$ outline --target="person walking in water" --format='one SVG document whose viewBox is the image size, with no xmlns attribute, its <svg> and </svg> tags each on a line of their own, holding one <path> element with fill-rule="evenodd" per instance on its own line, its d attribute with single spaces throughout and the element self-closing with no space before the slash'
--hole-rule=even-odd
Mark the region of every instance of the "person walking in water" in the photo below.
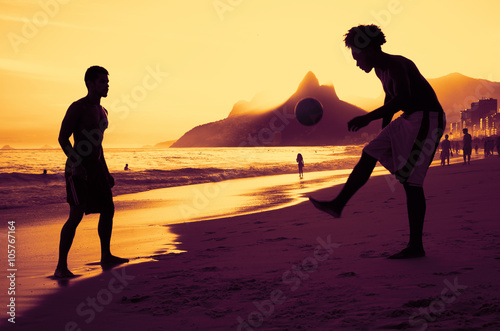
<svg viewBox="0 0 500 331">
<path fill-rule="evenodd" d="M 367 73 L 373 70 L 381 82 L 386 95 L 384 105 L 364 115 L 353 118 L 348 124 L 348 130 L 355 132 L 377 119 L 382 119 L 382 132 L 364 147 L 360 160 L 354 168 L 346 183 L 336 198 L 326 201 L 318 201 L 310 196 L 310 200 L 316 208 L 336 218 L 340 217 L 344 208 L 353 195 L 367 182 L 375 166 L 378 161 L 396 177 L 405 189 L 410 232 L 409 243 L 405 249 L 389 257 L 395 259 L 415 258 L 425 256 L 422 239 L 426 202 L 423 187 L 423 182 L 445 127 L 445 114 L 432 87 L 422 75 L 412 61 L 402 56 L 389 54 L 382 51 L 381 47 L 386 41 L 385 36 L 377 25 L 360 25 L 349 30 L 344 39 L 346 47 L 350 48 L 354 59 L 358 67 Z M 393 115 L 401 110 L 404 113 L 392 122 Z"/>
<path fill-rule="evenodd" d="M 302 156 L 301 153 L 298 153 L 296 160 L 296 161 L 298 164 L 299 178 L 302 179 L 303 177 L 303 173 L 304 161 Z"/>
<path fill-rule="evenodd" d="M 60 145 L 67 157 L 65 172 L 67 200 L 70 206 L 70 214 L 68 219 L 61 230 L 58 263 L 54 274 L 55 278 L 67 278 L 75 276 L 68 268 L 67 258 L 78 226 L 85 214 L 99 213 L 98 233 L 100 238 L 101 250 L 101 266 L 105 268 L 128 262 L 128 259 L 117 257 L 111 254 L 110 248 L 114 211 L 114 205 L 111 189 L 114 185 L 114 178 L 110 175 L 103 153 L 102 143 L 104 131 L 108 126 L 107 110 L 100 105 L 101 98 L 107 96 L 109 87 L 108 72 L 104 67 L 94 66 L 87 69 L 84 79 L 88 92 L 86 96 L 72 103 L 68 109 L 62 123 L 58 140 Z M 73 134 L 74 144 L 72 145 L 69 139 Z"/>
</svg>

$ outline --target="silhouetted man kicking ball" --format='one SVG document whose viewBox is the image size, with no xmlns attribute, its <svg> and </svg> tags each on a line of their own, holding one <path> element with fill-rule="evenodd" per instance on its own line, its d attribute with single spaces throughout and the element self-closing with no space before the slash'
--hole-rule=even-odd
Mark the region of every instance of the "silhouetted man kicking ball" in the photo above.
<svg viewBox="0 0 500 331">
<path fill-rule="evenodd" d="M 67 200 L 70 206 L 70 215 L 61 232 L 58 264 L 55 271 L 54 276 L 58 278 L 66 278 L 75 276 L 68 268 L 67 259 L 75 234 L 76 229 L 85 214 L 100 213 L 98 228 L 101 246 L 101 265 L 105 268 L 128 262 L 128 259 L 120 258 L 112 255 L 110 249 L 110 243 L 112 231 L 114 211 L 114 206 L 111 189 L 114 185 L 114 179 L 110 174 L 104 158 L 102 146 L 103 134 L 108 125 L 107 112 L 100 104 L 101 97 L 106 97 L 109 89 L 108 71 L 104 68 L 97 66 L 93 66 L 86 71 L 84 80 L 88 90 L 87 96 L 73 103 L 68 109 L 62 123 L 59 136 L 59 143 L 68 158 L 65 169 Z M 69 139 L 72 134 L 74 139 L 74 146 Z"/>
<path fill-rule="evenodd" d="M 406 193 L 410 232 L 408 247 L 389 257 L 396 259 L 424 257 L 425 253 L 422 241 L 422 236 L 426 204 L 423 187 L 424 179 L 445 127 L 445 115 L 434 91 L 412 61 L 401 56 L 388 54 L 382 51 L 381 47 L 386 41 L 385 36 L 378 26 L 372 25 L 360 25 L 349 30 L 344 39 L 346 47 L 350 48 L 354 59 L 360 69 L 368 73 L 373 69 L 382 83 L 386 95 L 384 105 L 365 115 L 356 117 L 348 122 L 348 129 L 355 132 L 377 119 L 382 119 L 382 132 L 364 148 L 361 157 L 338 196 L 330 201 L 319 201 L 309 198 L 316 208 L 338 218 L 349 200 L 368 180 L 375 166 L 378 161 L 396 177 L 403 185 Z M 404 113 L 393 121 L 392 116 L 400 110 Z"/>
</svg>

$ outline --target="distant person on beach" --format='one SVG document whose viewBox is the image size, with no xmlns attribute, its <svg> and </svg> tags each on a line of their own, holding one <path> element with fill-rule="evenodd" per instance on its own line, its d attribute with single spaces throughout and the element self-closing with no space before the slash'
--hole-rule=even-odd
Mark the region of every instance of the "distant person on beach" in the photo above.
<svg viewBox="0 0 500 331">
<path fill-rule="evenodd" d="M 348 124 L 348 130 L 355 132 L 377 119 L 382 119 L 382 132 L 364 147 L 361 157 L 338 196 L 332 200 L 320 201 L 310 198 L 315 207 L 336 218 L 340 217 L 344 208 L 353 195 L 367 182 L 378 160 L 386 168 L 401 182 L 406 192 L 410 234 L 409 243 L 405 249 L 389 257 L 393 259 L 415 258 L 425 256 L 422 237 L 426 203 L 423 187 L 423 182 L 444 130 L 446 121 L 444 112 L 433 89 L 411 60 L 401 56 L 388 54 L 381 50 L 381 45 L 386 42 L 385 36 L 377 25 L 360 25 L 349 30 L 344 39 L 346 47 L 351 49 L 353 58 L 360 69 L 368 73 L 375 69 L 375 73 L 380 80 L 386 94 L 384 105 L 367 114 L 353 118 Z M 401 109 L 404 113 L 392 122 L 392 117 Z"/>
<path fill-rule="evenodd" d="M 487 157 L 489 156 L 489 152 L 487 140 L 484 140 L 483 147 L 484 152 L 484 156 Z"/>
<path fill-rule="evenodd" d="M 114 205 L 111 189 L 114 185 L 114 179 L 109 173 L 103 153 L 102 143 L 104 131 L 108 126 L 107 111 L 100 104 L 101 98 L 107 96 L 109 87 L 108 72 L 105 68 L 94 66 L 87 69 L 84 79 L 88 90 L 88 94 L 70 105 L 62 122 L 58 140 L 60 145 L 67 157 L 65 171 L 67 200 L 70 206 L 70 214 L 61 231 L 59 250 L 59 260 L 54 274 L 55 278 L 66 278 L 75 276 L 68 268 L 67 259 L 77 228 L 84 214 L 99 213 L 98 233 L 100 238 L 101 248 L 101 266 L 105 268 L 128 262 L 128 259 L 120 258 L 111 254 L 110 248 L 114 211 Z M 69 139 L 73 134 L 74 146 Z"/>
<path fill-rule="evenodd" d="M 468 133 L 468 129 L 464 127 L 463 132 L 464 133 L 463 140 L 463 153 L 464 165 L 468 163 L 469 165 L 472 151 L 472 138 L 470 134 Z"/>
<path fill-rule="evenodd" d="M 304 161 L 302 156 L 301 153 L 298 153 L 296 160 L 296 161 L 298 164 L 299 178 L 303 179 L 303 173 Z"/>
<path fill-rule="evenodd" d="M 487 140 L 488 152 L 488 157 L 491 154 L 492 157 L 494 154 L 494 149 L 495 143 L 493 139 L 489 139 Z"/>
<path fill-rule="evenodd" d="M 450 159 L 451 145 L 449 139 L 448 141 L 449 136 L 447 135 L 445 135 L 445 141 L 444 139 L 441 143 L 441 165 L 445 166 L 445 160 L 447 160 L 447 165 L 451 164 L 450 163 Z"/>
<path fill-rule="evenodd" d="M 455 151 L 457 155 L 459 155 L 460 147 L 460 143 L 457 141 L 455 141 L 454 144 Z"/>
<path fill-rule="evenodd" d="M 478 154 L 478 150 L 479 148 L 478 144 L 474 144 L 476 145 L 474 147 L 475 151 L 476 156 Z"/>
<path fill-rule="evenodd" d="M 130 170 L 128 164 L 126 164 L 124 168 L 125 172 L 126 171 Z"/>
</svg>

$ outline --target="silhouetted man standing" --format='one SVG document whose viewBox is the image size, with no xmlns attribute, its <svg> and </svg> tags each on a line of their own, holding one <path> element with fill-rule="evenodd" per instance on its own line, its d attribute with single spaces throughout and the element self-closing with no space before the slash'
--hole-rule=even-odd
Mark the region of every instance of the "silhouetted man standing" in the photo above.
<svg viewBox="0 0 500 331">
<path fill-rule="evenodd" d="M 472 138 L 470 134 L 468 133 L 468 129 L 464 127 L 463 132 L 464 133 L 463 140 L 463 153 L 464 165 L 468 163 L 469 165 L 472 151 Z"/>
<path fill-rule="evenodd" d="M 106 267 L 128 262 L 128 260 L 111 255 L 110 246 L 114 212 L 114 207 L 111 189 L 114 185 L 114 180 L 109 172 L 104 158 L 102 146 L 103 134 L 108 125 L 107 112 L 100 104 L 101 98 L 107 96 L 109 87 L 108 70 L 98 66 L 94 66 L 87 69 L 84 80 L 88 90 L 87 96 L 73 103 L 68 109 L 62 123 L 58 140 L 61 147 L 68 158 L 65 169 L 67 200 L 70 206 L 70 215 L 61 232 L 58 264 L 55 271 L 54 276 L 58 278 L 66 278 L 74 276 L 68 268 L 67 261 L 68 253 L 71 247 L 77 227 L 85 214 L 100 213 L 98 229 L 101 245 L 101 266 Z M 72 134 L 74 139 L 74 146 L 69 139 Z"/>
<path fill-rule="evenodd" d="M 442 153 L 441 158 L 441 165 L 445 165 L 445 161 L 447 160 L 447 164 L 450 165 L 450 160 L 451 144 L 448 138 L 450 137 L 447 135 L 445 135 L 445 140 L 442 141 L 441 144 Z"/>
<path fill-rule="evenodd" d="M 394 259 L 425 257 L 422 239 L 423 226 L 426 206 L 423 184 L 425 176 L 441 137 L 445 126 L 445 115 L 434 91 L 412 61 L 401 56 L 388 54 L 381 50 L 381 45 L 387 41 L 380 28 L 374 25 L 362 25 L 351 28 L 345 36 L 345 45 L 352 50 L 352 55 L 358 67 L 367 73 L 374 69 L 383 86 L 386 95 L 384 105 L 365 115 L 357 117 L 348 122 L 348 130 L 357 131 L 376 119 L 382 119 L 382 132 L 365 147 L 361 157 L 338 196 L 330 201 L 320 201 L 310 198 L 315 207 L 337 218 L 341 216 L 342 211 L 349 200 L 368 180 L 376 164 L 377 160 L 394 175 L 403 185 L 406 193 L 410 232 L 409 245 L 400 252 L 389 257 Z M 403 114 L 391 122 L 393 115 L 401 110 Z"/>
</svg>

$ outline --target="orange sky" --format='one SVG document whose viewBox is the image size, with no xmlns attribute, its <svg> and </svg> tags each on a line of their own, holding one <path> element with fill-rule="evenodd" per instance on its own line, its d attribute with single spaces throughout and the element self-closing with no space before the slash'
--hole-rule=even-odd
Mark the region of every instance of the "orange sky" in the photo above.
<svg viewBox="0 0 500 331">
<path fill-rule="evenodd" d="M 343 44 L 343 35 L 353 25 L 373 23 L 380 25 L 389 42 L 382 48 L 387 52 L 406 56 L 414 61 L 426 77 L 433 79 L 455 71 L 473 77 L 500 81 L 500 68 L 498 64 L 500 25 L 498 18 L 500 3 L 489 0 L 441 0 L 383 0 L 334 1 L 330 0 L 232 0 L 155 1 L 67 0 L 0 0 L 0 67 L 1 85 L 0 146 L 8 144 L 14 147 L 40 147 L 47 144 L 57 148 L 57 137 L 61 121 L 69 104 L 87 94 L 82 77 L 87 67 L 96 64 L 106 67 L 110 73 L 110 93 L 101 103 L 109 110 L 111 124 L 104 141 L 106 147 L 136 147 L 176 139 L 194 126 L 225 118 L 238 100 L 249 100 L 257 93 L 264 91 L 273 96 L 274 101 L 282 101 L 294 91 L 307 71 L 312 70 L 322 83 L 333 83 L 340 98 L 353 103 L 360 98 L 375 98 L 383 92 L 373 72 L 367 75 L 357 68 Z"/>
</svg>

